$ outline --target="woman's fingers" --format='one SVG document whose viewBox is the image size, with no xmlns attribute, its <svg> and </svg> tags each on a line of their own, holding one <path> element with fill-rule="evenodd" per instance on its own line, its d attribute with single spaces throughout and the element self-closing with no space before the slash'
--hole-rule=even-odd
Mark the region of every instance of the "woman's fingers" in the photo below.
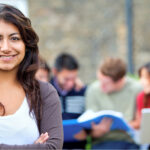
<svg viewBox="0 0 150 150">
<path fill-rule="evenodd" d="M 46 134 L 41 134 L 41 135 L 36 142 L 37 143 L 38 143 L 42 144 L 46 142 L 48 138 L 49 138 L 48 133 L 44 133 Z"/>
<path fill-rule="evenodd" d="M 49 137 L 47 132 L 47 136 L 46 134 L 43 138 L 43 143 L 45 143 L 48 139 Z"/>
<path fill-rule="evenodd" d="M 39 138 L 35 141 L 35 144 L 39 143 L 42 144 L 46 142 L 48 140 L 49 136 L 47 132 L 43 134 L 44 133 L 42 133 Z"/>
</svg>

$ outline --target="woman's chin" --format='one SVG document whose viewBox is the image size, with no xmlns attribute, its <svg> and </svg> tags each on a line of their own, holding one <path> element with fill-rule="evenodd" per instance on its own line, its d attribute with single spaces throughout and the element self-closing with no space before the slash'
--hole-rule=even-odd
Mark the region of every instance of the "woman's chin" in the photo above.
<svg viewBox="0 0 150 150">
<path fill-rule="evenodd" d="M 6 66 L 4 67 L 0 67 L 0 71 L 11 71 L 15 69 L 15 67 L 11 66 Z"/>
<path fill-rule="evenodd" d="M 150 89 L 146 90 L 144 90 L 144 93 L 148 95 L 150 94 Z"/>
</svg>

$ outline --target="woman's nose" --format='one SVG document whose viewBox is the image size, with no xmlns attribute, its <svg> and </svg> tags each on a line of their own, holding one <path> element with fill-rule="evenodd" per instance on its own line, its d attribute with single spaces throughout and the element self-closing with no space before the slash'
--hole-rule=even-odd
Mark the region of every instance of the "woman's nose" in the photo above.
<svg viewBox="0 0 150 150">
<path fill-rule="evenodd" d="M 9 44 L 8 40 L 2 40 L 0 43 L 0 51 L 6 52 L 9 51 Z"/>
</svg>

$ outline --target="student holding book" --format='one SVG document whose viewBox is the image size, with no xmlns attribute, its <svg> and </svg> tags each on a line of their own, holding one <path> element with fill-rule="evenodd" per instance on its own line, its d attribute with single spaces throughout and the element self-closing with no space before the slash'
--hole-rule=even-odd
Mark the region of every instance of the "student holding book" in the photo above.
<svg viewBox="0 0 150 150">
<path fill-rule="evenodd" d="M 70 54 L 66 53 L 60 53 L 55 60 L 54 67 L 52 68 L 53 74 L 53 78 L 51 79 L 51 83 L 56 89 L 60 98 L 62 109 L 62 116 L 63 120 L 75 119 L 79 117 L 85 110 L 85 95 L 86 87 L 81 81 L 78 77 L 79 64 L 75 57 Z M 66 149 L 84 149 L 85 147 L 86 141 L 76 141 L 74 142 L 64 142 L 63 148 Z"/>
<path fill-rule="evenodd" d="M 21 11 L 10 5 L 0 4 L 0 94 L 0 150 L 8 149 L 11 150 L 28 150 L 35 149 L 39 150 L 48 149 L 62 149 L 63 141 L 63 134 L 62 123 L 61 110 L 59 98 L 57 93 L 53 86 L 48 83 L 40 82 L 35 79 L 35 74 L 38 68 L 38 37 L 32 27 L 29 19 L 23 15 Z"/>
<path fill-rule="evenodd" d="M 131 126 L 136 129 L 139 129 L 140 128 L 141 120 L 141 112 L 143 108 L 150 108 L 150 62 L 142 66 L 139 70 L 139 75 L 141 83 L 143 87 L 143 91 L 142 92 L 138 94 L 137 99 L 137 105 L 136 103 L 137 108 L 135 120 L 132 122 Z"/>
<path fill-rule="evenodd" d="M 91 110 L 97 112 L 101 110 L 111 110 L 115 111 L 120 112 L 123 114 L 124 118 L 129 124 L 132 123 L 134 116 L 135 107 L 135 103 L 136 97 L 139 92 L 141 89 L 140 85 L 134 80 L 126 76 L 126 66 L 124 62 L 120 59 L 118 58 L 106 58 L 108 59 L 104 60 L 99 69 L 97 75 L 98 73 L 98 78 L 99 80 L 91 84 L 87 90 L 86 97 L 86 108 L 87 110 Z M 95 149 L 136 149 L 137 145 L 133 143 L 133 141 L 129 135 L 125 132 L 120 130 L 110 130 L 111 125 L 113 120 L 108 118 L 105 118 L 98 124 L 93 123 L 91 132 L 89 133 L 92 137 L 92 148 Z M 83 131 L 76 135 L 76 138 L 81 139 L 82 136 L 82 139 L 87 136 L 86 132 Z"/>
</svg>

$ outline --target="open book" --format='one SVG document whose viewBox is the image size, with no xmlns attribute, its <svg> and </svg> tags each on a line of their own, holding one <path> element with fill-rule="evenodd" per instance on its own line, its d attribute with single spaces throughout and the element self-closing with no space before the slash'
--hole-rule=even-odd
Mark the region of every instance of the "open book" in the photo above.
<svg viewBox="0 0 150 150">
<path fill-rule="evenodd" d="M 131 134 L 133 130 L 127 123 L 123 118 L 123 115 L 119 112 L 114 111 L 110 110 L 105 110 L 97 112 L 93 112 L 92 110 L 87 110 L 86 112 L 82 114 L 79 118 L 70 120 L 65 120 L 63 121 L 64 133 L 64 140 L 69 142 L 70 141 L 75 141 L 74 135 L 76 134 L 83 129 L 91 129 L 91 122 L 98 123 L 104 118 L 110 118 L 112 119 L 112 123 L 111 130 L 123 130 Z"/>
<path fill-rule="evenodd" d="M 112 117 L 115 116 L 113 117 L 123 118 L 123 117 L 122 113 L 110 110 L 104 110 L 97 112 L 95 112 L 91 110 L 88 110 L 80 116 L 77 120 L 79 121 L 77 122 L 83 122 L 95 119 L 98 117 L 103 116 L 105 117 L 107 114 L 109 118 L 110 116 L 110 119 L 112 115 Z"/>
</svg>

